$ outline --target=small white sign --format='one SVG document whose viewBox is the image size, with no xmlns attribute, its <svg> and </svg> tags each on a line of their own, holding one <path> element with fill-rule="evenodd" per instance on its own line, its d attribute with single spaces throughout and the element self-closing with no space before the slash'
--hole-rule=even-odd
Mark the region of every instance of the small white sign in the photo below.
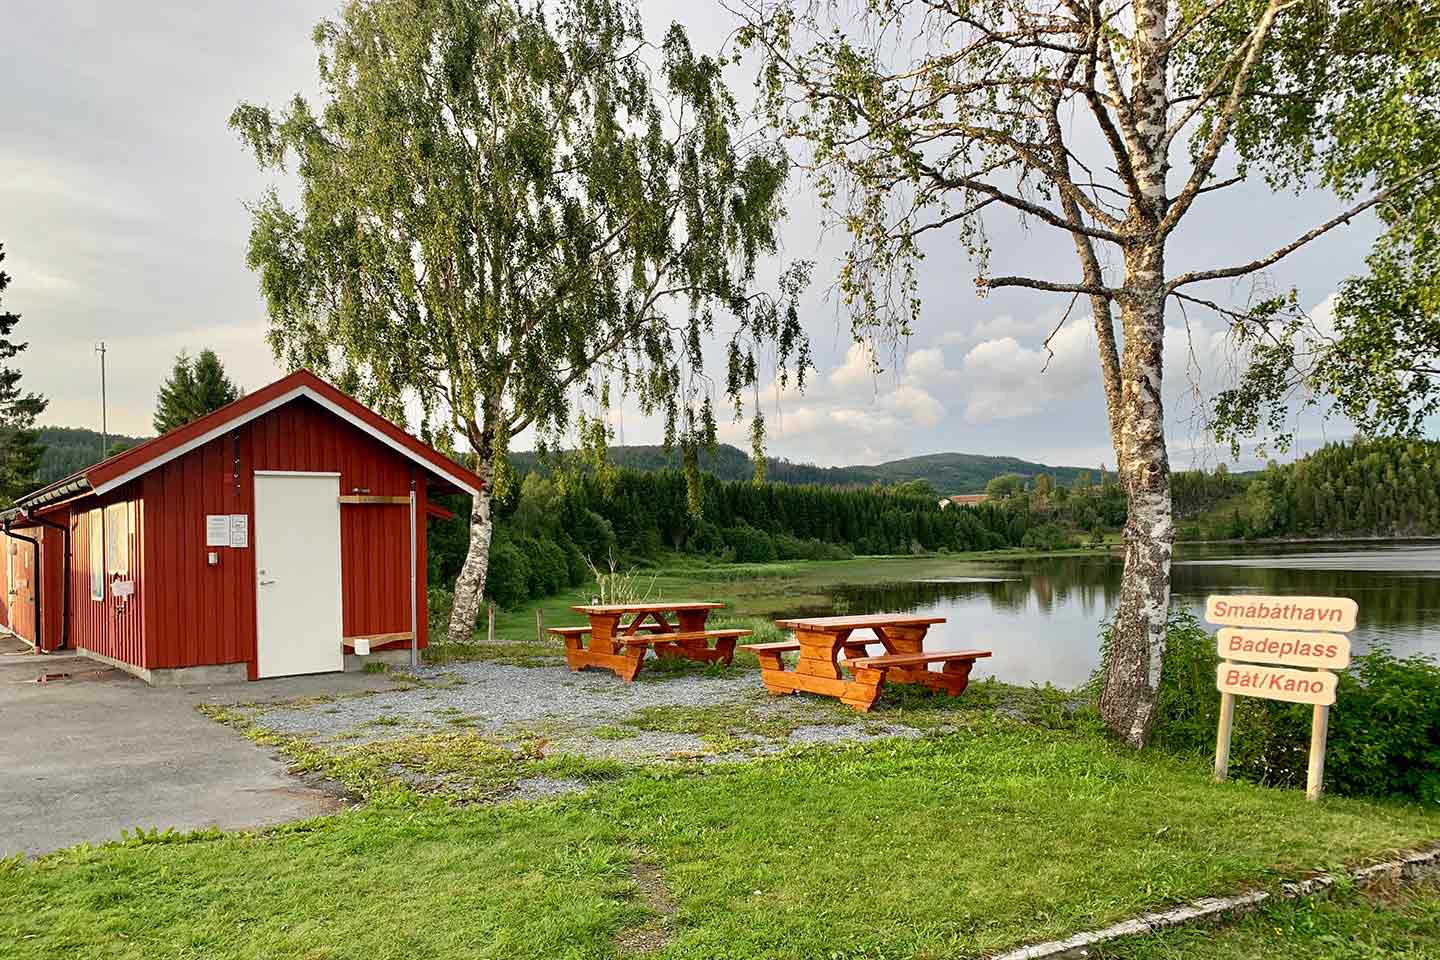
<svg viewBox="0 0 1440 960">
<path fill-rule="evenodd" d="M 134 591 L 134 585 L 133 581 L 115 581 L 111 583 L 112 596 L 119 598 L 124 598 L 133 595 Z"/>
<path fill-rule="evenodd" d="M 243 548 L 248 547 L 248 515 L 242 514 L 237 514 L 229 516 L 229 537 L 228 546 L 233 547 Z"/>
<path fill-rule="evenodd" d="M 230 515 L 206 515 L 206 546 L 228 546 L 230 538 Z"/>
</svg>

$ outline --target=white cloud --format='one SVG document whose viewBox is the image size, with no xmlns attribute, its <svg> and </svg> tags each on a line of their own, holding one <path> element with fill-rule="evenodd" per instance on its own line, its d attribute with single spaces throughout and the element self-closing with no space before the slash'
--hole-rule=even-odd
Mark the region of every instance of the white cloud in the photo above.
<svg viewBox="0 0 1440 960">
<path fill-rule="evenodd" d="M 945 409 L 942 404 L 923 388 L 906 384 L 880 398 L 880 404 L 884 407 L 901 412 L 911 421 L 921 426 L 930 427 L 938 425 L 944 417 Z"/>
<path fill-rule="evenodd" d="M 1056 327 L 1063 315 L 1059 309 L 1052 309 L 1030 316 L 1018 318 L 1009 314 L 1003 314 L 982 320 L 974 327 L 973 336 L 977 339 L 995 339 L 1007 336 L 1016 337 L 1043 337 Z"/>
<path fill-rule="evenodd" d="M 855 387 L 867 384 L 873 384 L 875 373 L 875 353 L 872 345 L 867 342 L 854 342 L 849 347 L 845 360 L 828 375 L 830 385 L 837 387 Z"/>
<path fill-rule="evenodd" d="M 906 358 L 905 370 L 906 378 L 925 378 L 936 379 L 944 377 L 950 372 L 946 369 L 944 353 L 940 348 L 927 348 L 913 351 Z"/>
<path fill-rule="evenodd" d="M 968 394 L 964 414 L 969 423 L 978 423 L 1029 416 L 1069 397 L 1089 382 L 1097 380 L 1094 339 L 1088 320 L 1072 319 L 1055 334 L 1050 343 L 1051 356 L 1043 347 L 1031 348 L 1023 346 L 1013 335 L 984 341 L 970 350 L 962 364 Z"/>
</svg>

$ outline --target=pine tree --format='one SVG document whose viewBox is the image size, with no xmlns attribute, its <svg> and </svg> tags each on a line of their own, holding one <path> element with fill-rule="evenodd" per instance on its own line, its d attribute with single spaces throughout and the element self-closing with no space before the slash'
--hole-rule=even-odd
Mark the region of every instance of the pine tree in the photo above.
<svg viewBox="0 0 1440 960">
<path fill-rule="evenodd" d="M 27 348 L 27 343 L 16 343 L 9 336 L 20 319 L 20 315 L 0 308 L 0 503 L 7 505 L 17 496 L 30 490 L 36 485 L 35 477 L 43 447 L 39 442 L 34 426 L 36 418 L 45 410 L 48 401 L 39 395 L 22 391 L 20 384 L 21 371 L 7 362 Z M 0 269 L 0 293 L 8 286 L 11 277 Z M 6 257 L 0 244 L 0 263 Z"/>
<path fill-rule="evenodd" d="M 182 352 L 176 359 L 172 372 L 160 390 L 152 423 L 157 433 L 162 434 L 193 421 L 239 398 L 241 393 L 225 373 L 223 366 L 214 351 L 208 348 L 192 359 Z"/>
</svg>

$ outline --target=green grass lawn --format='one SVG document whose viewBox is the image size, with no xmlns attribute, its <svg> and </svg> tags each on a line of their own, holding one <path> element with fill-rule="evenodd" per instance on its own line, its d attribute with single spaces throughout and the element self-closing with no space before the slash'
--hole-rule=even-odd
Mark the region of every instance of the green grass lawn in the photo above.
<svg viewBox="0 0 1440 960">
<path fill-rule="evenodd" d="M 427 800 L 377 805 L 259 835 L 233 835 L 75 850 L 30 863 L 0 864 L 0 957 L 273 958 L 601 958 L 623 955 L 625 945 L 647 944 L 663 958 L 968 957 L 1111 922 L 1141 910 L 1349 863 L 1440 836 L 1440 812 L 1409 806 L 1329 798 L 1312 806 L 1298 792 L 1210 782 L 1203 765 L 1116 748 L 1093 735 L 985 717 L 955 733 L 837 748 L 813 748 L 746 763 L 634 769 L 568 799 L 464 808 Z"/>
<path fill-rule="evenodd" d="M 1408 889 L 1279 904 L 1218 928 L 1204 925 L 1129 941 L 1095 952 L 1097 960 L 1287 960 L 1300 957 L 1333 960 L 1432 960 L 1440 955 L 1440 882 L 1430 881 Z"/>
</svg>

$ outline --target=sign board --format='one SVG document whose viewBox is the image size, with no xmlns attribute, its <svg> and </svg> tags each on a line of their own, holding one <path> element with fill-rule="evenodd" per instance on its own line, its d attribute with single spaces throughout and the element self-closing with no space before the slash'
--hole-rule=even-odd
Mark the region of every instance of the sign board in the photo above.
<svg viewBox="0 0 1440 960">
<path fill-rule="evenodd" d="M 248 547 L 248 515 L 242 514 L 229 515 L 229 533 L 228 546 L 238 548 Z"/>
<path fill-rule="evenodd" d="M 1338 634 L 1227 627 L 1217 633 L 1217 652 L 1222 659 L 1255 663 L 1268 663 L 1325 669 L 1344 669 L 1350 662 L 1350 640 L 1344 634 Z"/>
<path fill-rule="evenodd" d="M 127 580 L 118 580 L 111 583 L 111 591 L 113 596 L 119 598 L 126 598 L 132 596 L 134 592 L 134 582 Z"/>
<path fill-rule="evenodd" d="M 1280 667 L 1226 662 L 1217 665 L 1217 687 L 1222 693 L 1246 695 L 1282 701 L 1330 706 L 1335 700 L 1336 675 L 1327 671 L 1299 670 Z"/>
<path fill-rule="evenodd" d="M 1350 631 L 1355 628 L 1358 605 L 1353 599 L 1341 597 L 1295 597 L 1248 595 L 1211 595 L 1207 600 L 1205 617 L 1209 622 L 1221 625 L 1261 627 L 1280 629 Z"/>
<path fill-rule="evenodd" d="M 1327 669 L 1294 669 L 1298 667 L 1343 668 L 1350 663 L 1350 642 L 1343 634 L 1355 628 L 1359 605 L 1349 597 L 1292 597 L 1231 594 L 1207 597 L 1206 620 L 1226 627 L 1217 633 L 1217 651 L 1221 659 L 1216 671 L 1216 684 L 1221 696 L 1215 767 L 1216 780 L 1226 779 L 1234 715 L 1234 698 L 1238 695 L 1313 705 L 1312 724 L 1306 799 L 1317 800 L 1321 793 L 1330 706 L 1334 703 L 1337 677 Z"/>
<path fill-rule="evenodd" d="M 228 546 L 230 538 L 230 515 L 206 515 L 206 546 Z"/>
</svg>

